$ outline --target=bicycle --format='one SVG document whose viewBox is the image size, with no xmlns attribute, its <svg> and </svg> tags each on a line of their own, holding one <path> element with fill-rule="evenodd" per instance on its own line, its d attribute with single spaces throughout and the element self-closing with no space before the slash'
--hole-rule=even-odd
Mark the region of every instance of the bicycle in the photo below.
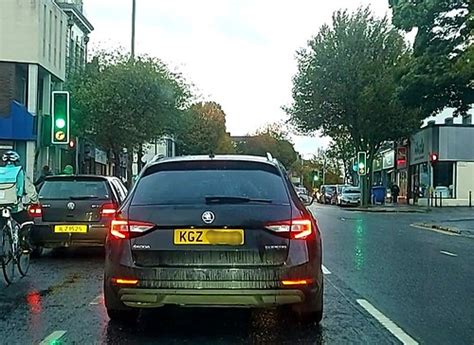
<svg viewBox="0 0 474 345">
<path fill-rule="evenodd" d="M 22 231 L 25 226 L 28 226 L 34 223 L 29 221 L 20 225 L 11 216 L 11 207 L 1 207 L 0 226 L 1 235 L 0 253 L 0 257 L 3 274 L 7 285 L 11 284 L 16 281 L 15 270 L 16 267 L 22 278 L 27 274 L 30 264 L 30 250 L 28 242 L 28 235 L 26 231 Z"/>
</svg>

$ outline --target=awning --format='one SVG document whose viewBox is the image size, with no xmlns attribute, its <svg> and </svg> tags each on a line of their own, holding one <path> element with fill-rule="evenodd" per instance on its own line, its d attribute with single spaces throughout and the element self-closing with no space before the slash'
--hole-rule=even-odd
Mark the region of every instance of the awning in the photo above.
<svg viewBox="0 0 474 345">
<path fill-rule="evenodd" d="M 10 105 L 10 113 L 5 116 L 1 113 L 0 118 L 0 140 L 14 140 L 32 141 L 36 140 L 35 125 L 35 116 L 28 112 L 24 105 L 16 101 L 12 101 Z"/>
</svg>

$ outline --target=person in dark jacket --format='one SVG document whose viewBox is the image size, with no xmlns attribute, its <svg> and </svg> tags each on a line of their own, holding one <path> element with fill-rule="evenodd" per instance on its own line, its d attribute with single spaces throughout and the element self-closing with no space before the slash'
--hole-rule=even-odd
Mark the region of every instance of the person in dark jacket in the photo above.
<svg viewBox="0 0 474 345">
<path fill-rule="evenodd" d="M 392 184 L 391 188 L 392 200 L 394 204 L 397 204 L 398 200 L 398 197 L 400 193 L 400 189 L 396 183 L 395 183 L 393 184 Z"/>
<path fill-rule="evenodd" d="M 52 173 L 48 165 L 44 165 L 46 166 L 43 166 L 42 171 L 40 176 L 36 181 L 34 184 L 37 189 L 44 181 L 46 176 L 51 176 L 52 174 Z"/>
</svg>

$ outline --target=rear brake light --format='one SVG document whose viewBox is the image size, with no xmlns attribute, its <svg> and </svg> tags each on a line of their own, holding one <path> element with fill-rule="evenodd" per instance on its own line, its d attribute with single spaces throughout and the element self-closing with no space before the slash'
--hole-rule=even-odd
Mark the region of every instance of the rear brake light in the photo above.
<svg viewBox="0 0 474 345">
<path fill-rule="evenodd" d="M 119 278 L 112 278 L 112 283 L 115 285 L 136 285 L 138 284 L 138 280 L 137 279 Z"/>
<path fill-rule="evenodd" d="M 128 220 L 130 221 L 119 219 L 115 219 L 117 220 L 112 220 L 110 230 L 110 235 L 118 239 L 124 239 L 137 236 L 147 231 L 152 229 L 156 224 L 151 223 L 136 221 Z"/>
<path fill-rule="evenodd" d="M 32 217 L 42 217 L 42 209 L 41 205 L 30 205 L 28 208 L 28 214 Z"/>
<path fill-rule="evenodd" d="M 271 223 L 266 225 L 266 229 L 267 229 L 279 235 L 293 239 L 305 239 L 313 233 L 313 227 L 311 219 L 294 219 L 285 221 Z"/>
<path fill-rule="evenodd" d="M 117 211 L 117 208 L 115 204 L 113 203 L 105 203 L 107 204 L 103 204 L 101 208 L 101 216 L 104 217 L 110 217 L 115 215 Z"/>
<path fill-rule="evenodd" d="M 312 283 L 312 280 L 310 279 L 296 279 L 294 280 L 282 280 L 282 284 L 285 286 L 303 285 L 308 285 Z"/>
</svg>

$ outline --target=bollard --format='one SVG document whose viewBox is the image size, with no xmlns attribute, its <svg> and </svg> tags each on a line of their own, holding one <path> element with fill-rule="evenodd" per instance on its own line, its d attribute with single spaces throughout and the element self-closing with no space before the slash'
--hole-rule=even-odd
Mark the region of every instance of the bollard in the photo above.
<svg viewBox="0 0 474 345">
<path fill-rule="evenodd" d="M 443 199 L 442 195 L 443 195 L 441 191 L 440 196 L 440 207 L 442 207 L 442 197 Z"/>
<path fill-rule="evenodd" d="M 435 207 L 439 206 L 436 204 L 438 204 L 437 199 L 437 192 L 434 193 L 434 197 Z"/>
<path fill-rule="evenodd" d="M 472 191 L 469 191 L 469 207 L 472 207 Z"/>
</svg>

